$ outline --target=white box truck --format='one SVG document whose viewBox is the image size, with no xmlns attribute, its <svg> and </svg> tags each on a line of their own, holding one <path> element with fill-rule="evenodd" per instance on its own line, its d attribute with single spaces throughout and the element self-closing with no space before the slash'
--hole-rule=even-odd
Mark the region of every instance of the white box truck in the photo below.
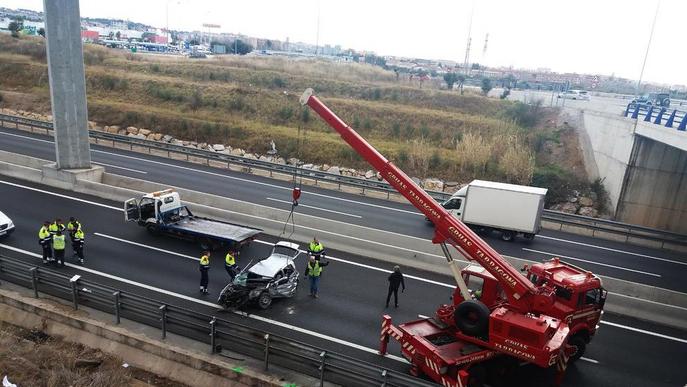
<svg viewBox="0 0 687 387">
<path fill-rule="evenodd" d="M 527 239 L 533 239 L 540 229 L 540 221 L 544 205 L 544 199 L 548 189 L 479 180 L 474 180 L 466 186 L 457 191 L 451 198 L 442 204 L 451 214 L 478 232 L 487 234 L 494 230 L 499 231 L 503 240 L 511 241 L 520 233 Z"/>
</svg>

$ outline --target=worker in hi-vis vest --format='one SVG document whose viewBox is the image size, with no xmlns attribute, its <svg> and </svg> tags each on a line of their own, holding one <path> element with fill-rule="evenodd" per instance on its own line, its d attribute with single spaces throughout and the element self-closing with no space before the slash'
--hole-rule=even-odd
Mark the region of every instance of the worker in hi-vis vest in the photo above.
<svg viewBox="0 0 687 387">
<path fill-rule="evenodd" d="M 328 265 L 328 262 L 321 261 L 317 261 L 314 256 L 310 256 L 308 263 L 306 268 L 305 275 L 310 281 L 310 295 L 315 298 L 319 298 L 319 284 L 323 268 L 323 267 Z"/>
<path fill-rule="evenodd" d="M 233 252 L 231 251 L 232 250 L 228 251 L 225 257 L 225 269 L 230 277 L 230 281 L 233 281 L 233 279 L 236 275 L 237 269 L 235 257 Z"/>
<path fill-rule="evenodd" d="M 66 239 L 62 231 L 58 229 L 55 235 L 52 236 L 52 246 L 55 258 L 55 260 L 60 268 L 64 266 L 64 259 L 66 243 Z"/>
<path fill-rule="evenodd" d="M 50 261 L 52 261 L 52 248 L 51 244 L 52 240 L 52 235 L 49 231 L 50 223 L 49 221 L 45 221 L 40 229 L 38 233 L 39 244 L 41 245 L 42 249 L 42 255 L 43 263 L 46 264 Z"/>
<path fill-rule="evenodd" d="M 208 294 L 208 283 L 209 281 L 208 272 L 210 268 L 210 251 L 205 251 L 200 259 L 199 266 L 200 271 L 201 275 L 200 284 L 200 292 L 204 294 Z"/>
</svg>

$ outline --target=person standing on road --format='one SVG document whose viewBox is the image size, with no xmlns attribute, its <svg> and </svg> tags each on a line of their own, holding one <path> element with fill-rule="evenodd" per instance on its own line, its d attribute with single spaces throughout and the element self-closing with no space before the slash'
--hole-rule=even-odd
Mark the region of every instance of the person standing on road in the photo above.
<svg viewBox="0 0 687 387">
<path fill-rule="evenodd" d="M 395 306 L 397 309 L 398 305 L 398 289 L 402 284 L 402 293 L 405 289 L 404 278 L 399 266 L 397 265 L 393 267 L 393 272 L 389 275 L 388 279 L 389 285 L 388 292 L 386 300 L 386 307 L 389 307 L 389 302 L 393 292 Z"/>
<path fill-rule="evenodd" d="M 61 230 L 58 230 L 55 235 L 52 236 L 52 246 L 57 264 L 60 267 L 64 267 L 64 259 L 66 243 L 66 239 L 64 235 Z"/>
<path fill-rule="evenodd" d="M 313 237 L 313 241 L 309 243 L 309 253 L 312 257 L 313 255 L 317 261 L 320 261 L 322 256 L 324 256 L 324 247 L 322 243 L 318 241 L 317 237 Z"/>
<path fill-rule="evenodd" d="M 52 235 L 49 230 L 50 225 L 50 221 L 45 221 L 43 225 L 40 229 L 38 234 L 39 242 L 42 248 L 42 255 L 43 263 L 47 265 L 49 261 L 52 261 L 52 245 L 51 247 L 52 239 Z"/>
<path fill-rule="evenodd" d="M 63 232 L 64 232 L 65 228 L 64 224 L 60 218 L 57 218 L 53 223 L 49 225 L 49 232 L 54 236 L 58 231 Z"/>
<path fill-rule="evenodd" d="M 200 265 L 199 267 L 201 275 L 200 284 L 200 292 L 203 294 L 208 294 L 208 283 L 209 281 L 208 272 L 210 268 L 210 252 L 206 250 L 200 259 Z"/>
<path fill-rule="evenodd" d="M 315 257 L 311 255 L 308 263 L 306 269 L 305 275 L 309 278 L 310 282 L 310 295 L 315 298 L 318 298 L 320 277 L 322 273 L 323 267 L 328 265 L 328 262 L 321 261 L 317 261 Z"/>
<path fill-rule="evenodd" d="M 80 265 L 84 265 L 84 255 L 83 250 L 85 242 L 85 234 L 80 227 L 74 232 L 74 235 L 71 240 L 72 242 L 72 247 Z"/>
<path fill-rule="evenodd" d="M 232 281 L 236 274 L 236 264 L 234 254 L 230 249 L 226 254 L 225 259 L 225 269 L 227 272 L 230 278 L 230 282 Z"/>
<path fill-rule="evenodd" d="M 67 230 L 69 234 L 71 240 L 73 241 L 75 236 L 76 231 L 81 229 L 81 223 L 77 221 L 75 217 L 70 217 L 70 219 L 67 225 Z"/>
</svg>

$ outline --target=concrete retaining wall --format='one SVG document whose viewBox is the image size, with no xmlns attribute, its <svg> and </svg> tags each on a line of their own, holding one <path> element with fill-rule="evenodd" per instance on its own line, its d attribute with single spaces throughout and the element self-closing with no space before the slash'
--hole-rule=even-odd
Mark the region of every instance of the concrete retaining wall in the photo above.
<svg viewBox="0 0 687 387">
<path fill-rule="evenodd" d="M 3 288 L 0 292 L 0 320 L 18 326 L 28 329 L 36 328 L 51 336 L 101 350 L 121 358 L 131 365 L 185 384 L 197 386 L 281 386 L 285 383 L 277 377 L 268 376 L 247 368 L 245 362 L 241 362 L 242 372 L 237 372 L 230 368 L 236 365 L 226 363 L 218 357 L 192 350 L 189 346 L 181 347 L 165 342 L 154 340 L 143 334 L 133 332 L 121 326 L 117 326 L 89 317 L 90 312 L 72 310 L 60 304 L 44 299 L 33 299 Z M 135 325 L 138 332 L 145 331 L 145 327 Z"/>
<path fill-rule="evenodd" d="M 345 223 L 298 213 L 298 221 L 291 239 L 303 242 L 309 241 L 315 234 L 326 240 L 329 248 L 377 258 L 389 262 L 389 266 L 397 264 L 449 275 L 441 249 L 428 240 Z M 602 278 L 606 288 L 611 292 L 606 307 L 609 311 L 616 311 L 640 318 L 687 329 L 687 294 L 610 278 Z M 183 199 L 197 214 L 261 228 L 268 234 L 279 236 L 288 215 L 287 211 L 195 191 L 175 187 Z M 138 196 L 142 193 L 155 191 L 171 187 L 112 174 L 104 173 L 101 182 L 79 180 L 70 188 L 75 191 L 120 202 L 126 199 Z M 12 165 L 0 162 L 0 174 L 9 171 L 14 177 L 19 174 Z M 510 257 L 506 257 L 516 268 L 532 262 Z M 453 258 L 460 258 L 456 251 Z M 34 171 L 31 179 L 36 179 Z"/>
</svg>

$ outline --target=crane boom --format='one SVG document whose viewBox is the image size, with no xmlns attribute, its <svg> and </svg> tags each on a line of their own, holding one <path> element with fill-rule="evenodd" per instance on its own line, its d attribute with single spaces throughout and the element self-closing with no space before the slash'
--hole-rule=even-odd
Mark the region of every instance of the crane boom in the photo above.
<svg viewBox="0 0 687 387">
<path fill-rule="evenodd" d="M 338 132 L 345 141 L 380 173 L 383 178 L 435 224 L 435 234 L 432 243 L 449 243 L 461 252 L 466 258 L 476 261 L 497 279 L 503 286 L 509 301 L 510 308 L 526 314 L 536 308 L 534 297 L 538 294 L 533 284 L 467 226 L 451 215 L 447 211 L 400 169 L 389 161 L 370 144 L 319 100 L 313 93 L 312 89 L 306 89 L 300 100 L 301 104 L 309 106 L 333 128 Z"/>
</svg>

